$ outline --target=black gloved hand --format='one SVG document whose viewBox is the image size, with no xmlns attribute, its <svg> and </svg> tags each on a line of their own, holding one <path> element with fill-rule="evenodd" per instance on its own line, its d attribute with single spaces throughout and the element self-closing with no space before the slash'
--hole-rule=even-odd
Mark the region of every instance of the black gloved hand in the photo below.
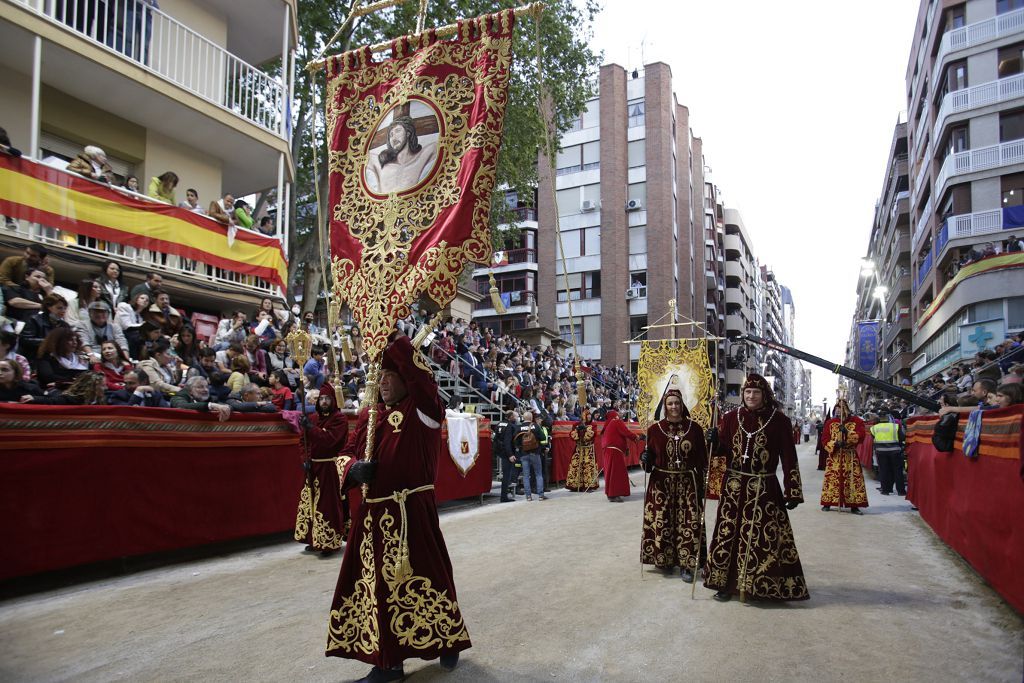
<svg viewBox="0 0 1024 683">
<path fill-rule="evenodd" d="M 311 461 L 307 460 L 303 461 L 303 468 L 306 473 L 310 472 L 311 470 Z"/>
<path fill-rule="evenodd" d="M 646 449 L 641 453 L 640 458 L 641 464 L 645 472 L 649 473 L 653 471 L 654 467 L 654 454 Z"/>
<path fill-rule="evenodd" d="M 311 425 L 310 421 L 307 414 L 303 413 L 300 418 L 300 422 L 303 428 L 308 430 Z"/>
<path fill-rule="evenodd" d="M 363 484 L 367 484 L 373 481 L 376 475 L 377 463 L 373 462 L 360 461 L 353 464 L 350 468 L 348 476 L 358 483 Z"/>
<path fill-rule="evenodd" d="M 708 430 L 706 434 L 708 446 L 711 453 L 715 453 L 718 449 L 720 443 L 717 427 L 713 427 Z"/>
<path fill-rule="evenodd" d="M 799 501 L 790 501 L 786 503 L 786 508 L 789 510 L 793 510 L 800 504 Z"/>
</svg>

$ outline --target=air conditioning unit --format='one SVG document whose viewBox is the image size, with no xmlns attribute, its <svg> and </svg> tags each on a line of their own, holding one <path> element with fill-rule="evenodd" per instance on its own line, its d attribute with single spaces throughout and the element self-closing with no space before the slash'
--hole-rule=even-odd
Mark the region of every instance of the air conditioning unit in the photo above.
<svg viewBox="0 0 1024 683">
<path fill-rule="evenodd" d="M 584 200 L 581 204 L 581 211 L 586 212 L 593 211 L 597 209 L 597 203 L 591 200 Z"/>
<path fill-rule="evenodd" d="M 635 211 L 639 210 L 643 208 L 642 202 L 637 199 L 631 199 L 626 202 L 626 211 Z"/>
<path fill-rule="evenodd" d="M 625 298 L 628 300 L 639 298 L 639 290 L 636 288 L 628 288 L 625 293 Z"/>
</svg>

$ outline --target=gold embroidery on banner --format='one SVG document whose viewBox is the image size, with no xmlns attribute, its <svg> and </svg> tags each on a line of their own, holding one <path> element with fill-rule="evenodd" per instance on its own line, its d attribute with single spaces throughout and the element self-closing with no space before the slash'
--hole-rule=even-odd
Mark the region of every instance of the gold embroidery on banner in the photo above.
<svg viewBox="0 0 1024 683">
<path fill-rule="evenodd" d="M 339 649 L 369 655 L 379 650 L 380 642 L 378 606 L 375 589 L 377 572 L 375 568 L 373 544 L 373 519 L 371 510 L 367 510 L 363 523 L 363 534 L 359 544 L 360 578 L 355 581 L 353 594 L 343 599 L 340 608 L 330 612 L 327 653 Z"/>
<path fill-rule="evenodd" d="M 711 427 L 711 402 L 715 389 L 715 379 L 709 363 L 707 344 L 702 338 L 698 340 L 656 341 L 642 341 L 637 378 L 640 390 L 637 406 L 638 418 L 644 431 L 654 423 L 652 416 L 660 401 L 664 386 L 662 382 L 671 374 L 679 374 L 694 397 L 684 401 L 692 419 L 706 431 Z"/>
<path fill-rule="evenodd" d="M 327 118 L 329 140 L 339 139 L 338 122 L 344 114 L 347 148 L 330 151 L 329 170 L 339 181 L 337 203 L 331 207 L 332 220 L 345 222 L 351 238 L 363 244 L 358 267 L 352 258 L 335 257 L 332 266 L 338 298 L 363 315 L 361 322 L 366 351 L 375 358 L 383 349 L 395 320 L 408 315 L 410 304 L 425 292 L 442 305 L 452 299 L 465 261 L 487 263 L 491 256 L 488 200 L 494 187 L 511 59 L 511 39 L 508 34 L 498 37 L 485 32 L 477 42 L 438 41 L 406 57 L 367 63 L 357 70 L 345 68 L 352 62 L 343 55 L 332 64 L 337 74 L 328 79 Z M 366 188 L 363 172 L 369 160 L 370 144 L 385 116 L 396 107 L 417 99 L 433 109 L 438 121 L 437 158 L 429 178 L 408 190 L 381 197 Z M 483 160 L 467 183 L 479 199 L 472 208 L 470 237 L 461 245 L 450 245 L 443 241 L 421 253 L 415 263 L 407 262 L 409 251 L 419 236 L 434 225 L 442 212 L 457 204 L 462 196 L 459 173 L 470 150 L 478 150 Z M 419 72 L 426 65 L 448 65 L 458 72 L 443 77 Z M 469 128 L 468 117 L 474 107 L 485 109 L 485 121 Z M 386 83 L 392 86 L 382 94 L 371 93 Z"/>
</svg>

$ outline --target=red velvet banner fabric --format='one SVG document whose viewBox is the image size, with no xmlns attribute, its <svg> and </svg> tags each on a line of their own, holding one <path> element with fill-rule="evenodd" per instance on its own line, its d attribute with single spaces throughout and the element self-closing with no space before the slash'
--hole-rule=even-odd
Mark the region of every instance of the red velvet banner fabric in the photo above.
<svg viewBox="0 0 1024 683">
<path fill-rule="evenodd" d="M 964 456 L 961 450 L 965 418 L 961 418 L 955 450 L 949 454 L 936 451 L 930 441 L 937 417 L 912 418 L 908 425 L 908 466 L 909 480 L 908 499 L 919 508 L 921 516 L 941 539 L 967 560 L 986 581 L 1020 612 L 1024 612 L 1024 518 L 1024 482 L 1022 478 L 1021 423 L 1024 407 L 1016 406 L 1005 410 L 987 411 L 983 417 L 980 455 L 973 461 Z"/>
<path fill-rule="evenodd" d="M 2 404 L 0 408 L 0 539 L 0 580 L 90 563 L 290 530 L 294 525 L 303 474 L 298 436 L 279 415 L 237 414 L 223 424 L 213 415 L 173 409 L 37 406 Z M 488 426 L 481 430 L 478 461 L 463 478 L 444 448 L 438 463 L 435 493 L 438 501 L 477 496 L 491 488 L 491 447 Z"/>
<path fill-rule="evenodd" d="M 552 481 L 564 481 L 574 451 L 575 443 L 572 439 L 570 433 L 577 423 L 568 421 L 559 421 L 552 424 L 552 456 L 551 475 Z M 604 471 L 604 452 L 602 438 L 604 422 L 594 422 L 595 429 L 597 435 L 595 439 L 595 455 L 599 469 Z M 640 465 L 639 456 L 645 446 L 641 443 L 630 443 L 626 462 L 627 468 Z M 632 433 L 639 434 L 645 434 L 639 423 L 627 422 L 626 424 Z"/>
</svg>

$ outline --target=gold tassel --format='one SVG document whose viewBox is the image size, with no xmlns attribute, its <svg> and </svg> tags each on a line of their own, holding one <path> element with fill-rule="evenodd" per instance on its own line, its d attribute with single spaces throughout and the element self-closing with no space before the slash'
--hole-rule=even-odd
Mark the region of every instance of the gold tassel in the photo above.
<svg viewBox="0 0 1024 683">
<path fill-rule="evenodd" d="M 489 281 L 490 287 L 489 292 L 493 307 L 498 315 L 503 315 L 507 313 L 507 310 L 504 306 L 500 296 L 500 293 L 497 287 L 493 272 L 489 273 Z"/>
<path fill-rule="evenodd" d="M 577 359 L 576 364 L 577 392 L 579 405 L 584 409 L 587 405 L 587 394 L 585 384 L 584 375 Z"/>
<path fill-rule="evenodd" d="M 346 362 L 351 362 L 352 358 L 352 352 L 348 335 L 343 335 L 342 338 L 342 346 L 341 346 L 343 361 Z"/>
</svg>

